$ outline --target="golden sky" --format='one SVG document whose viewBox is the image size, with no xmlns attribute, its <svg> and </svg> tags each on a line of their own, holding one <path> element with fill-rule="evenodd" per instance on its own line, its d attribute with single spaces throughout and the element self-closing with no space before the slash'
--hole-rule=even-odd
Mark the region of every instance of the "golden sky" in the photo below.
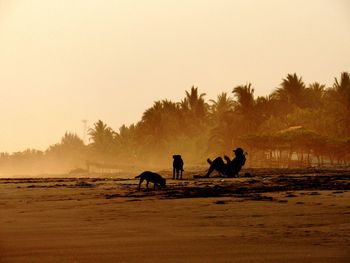
<svg viewBox="0 0 350 263">
<path fill-rule="evenodd" d="M 144 110 L 152 105 L 154 101 L 162 99 L 181 100 L 192 85 L 198 86 L 200 91 L 207 94 L 206 99 L 215 99 L 216 95 L 224 91 L 231 92 L 234 86 L 250 82 L 254 85 L 256 95 L 268 95 L 287 74 L 296 72 L 308 83 L 317 81 L 331 86 L 335 76 L 339 78 L 341 71 L 350 71 L 350 1 L 344 0 L 250 0 L 108 0 L 0 0 L 0 151 L 16 151 L 32 148 L 44 150 L 50 145 L 58 142 L 66 131 L 74 132 L 83 137 L 82 119 L 87 119 L 89 127 L 100 118 L 116 130 L 123 124 L 130 124 L 140 120 Z"/>
</svg>

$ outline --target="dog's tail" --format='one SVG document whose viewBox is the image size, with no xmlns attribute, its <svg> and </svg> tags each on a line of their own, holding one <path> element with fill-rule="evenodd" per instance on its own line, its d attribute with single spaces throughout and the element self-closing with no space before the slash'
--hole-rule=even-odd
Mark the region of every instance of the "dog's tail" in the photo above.
<svg viewBox="0 0 350 263">
<path fill-rule="evenodd" d="M 207 161 L 211 166 L 212 162 L 210 158 L 208 158 Z"/>
<path fill-rule="evenodd" d="M 136 175 L 135 179 L 138 178 L 142 177 L 141 176 L 141 174 L 137 176 Z"/>
</svg>

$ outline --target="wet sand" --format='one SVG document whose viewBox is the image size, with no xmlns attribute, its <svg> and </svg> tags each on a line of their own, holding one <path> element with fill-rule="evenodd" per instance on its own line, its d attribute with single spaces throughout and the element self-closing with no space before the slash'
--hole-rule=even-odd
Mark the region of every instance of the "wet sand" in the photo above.
<svg viewBox="0 0 350 263">
<path fill-rule="evenodd" d="M 230 178 L 192 179 L 193 175 L 203 174 L 202 170 L 186 172 L 184 181 L 167 180 L 167 189 L 159 191 L 137 191 L 138 181 L 134 179 L 100 178 L 26 178 L 0 179 L 0 262 L 265 262 L 350 262 L 350 171 L 342 170 L 317 170 L 313 169 L 291 170 L 256 169 L 242 172 L 242 178 Z M 170 178 L 170 171 L 160 171 L 163 176 Z"/>
</svg>

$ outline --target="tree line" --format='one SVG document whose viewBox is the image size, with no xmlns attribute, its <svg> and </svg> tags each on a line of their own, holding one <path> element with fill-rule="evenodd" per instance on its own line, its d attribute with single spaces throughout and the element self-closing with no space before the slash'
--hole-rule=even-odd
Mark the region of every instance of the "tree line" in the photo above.
<svg viewBox="0 0 350 263">
<path fill-rule="evenodd" d="M 350 136 L 350 73 L 342 72 L 339 78 L 335 78 L 332 86 L 328 87 L 324 84 L 316 82 L 307 84 L 296 73 L 287 75 L 275 89 L 267 96 L 254 97 L 254 86 L 250 83 L 236 86 L 229 92 L 223 92 L 214 99 L 206 100 L 206 94 L 199 91 L 198 87 L 190 87 L 181 101 L 175 102 L 167 99 L 154 102 L 152 106 L 145 110 L 140 121 L 129 126 L 123 125 L 118 130 L 114 130 L 100 119 L 88 131 L 90 142 L 86 145 L 76 134 L 67 133 L 63 136 L 61 142 L 51 146 L 46 151 L 28 150 L 11 154 L 0 153 L 0 170 L 16 163 L 23 163 L 35 170 L 44 160 L 48 166 L 57 164 L 65 170 L 83 166 L 87 160 L 123 165 L 146 166 L 159 166 L 169 165 L 172 154 L 182 154 L 187 164 L 203 164 L 207 157 L 227 154 L 232 155 L 232 149 L 239 145 L 248 151 L 248 166 L 274 166 L 311 165 L 313 161 L 318 165 L 326 164 L 345 164 L 349 162 Z"/>
</svg>

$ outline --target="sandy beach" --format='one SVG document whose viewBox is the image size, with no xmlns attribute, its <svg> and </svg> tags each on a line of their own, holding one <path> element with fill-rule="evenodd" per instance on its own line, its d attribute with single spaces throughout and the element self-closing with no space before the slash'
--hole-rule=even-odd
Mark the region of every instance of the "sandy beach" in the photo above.
<svg viewBox="0 0 350 263">
<path fill-rule="evenodd" d="M 0 262 L 189 262 L 350 262 L 350 172 L 346 170 L 286 169 L 256 169 L 243 171 L 240 178 L 226 178 L 192 179 L 194 175 L 204 173 L 200 170 L 187 172 L 184 180 L 177 181 L 170 179 L 171 175 L 169 171 L 159 171 L 162 175 L 168 178 L 166 189 L 158 191 L 137 190 L 138 181 L 131 175 L 127 178 L 96 177 L 92 178 L 20 178 L 0 179 Z"/>
</svg>

